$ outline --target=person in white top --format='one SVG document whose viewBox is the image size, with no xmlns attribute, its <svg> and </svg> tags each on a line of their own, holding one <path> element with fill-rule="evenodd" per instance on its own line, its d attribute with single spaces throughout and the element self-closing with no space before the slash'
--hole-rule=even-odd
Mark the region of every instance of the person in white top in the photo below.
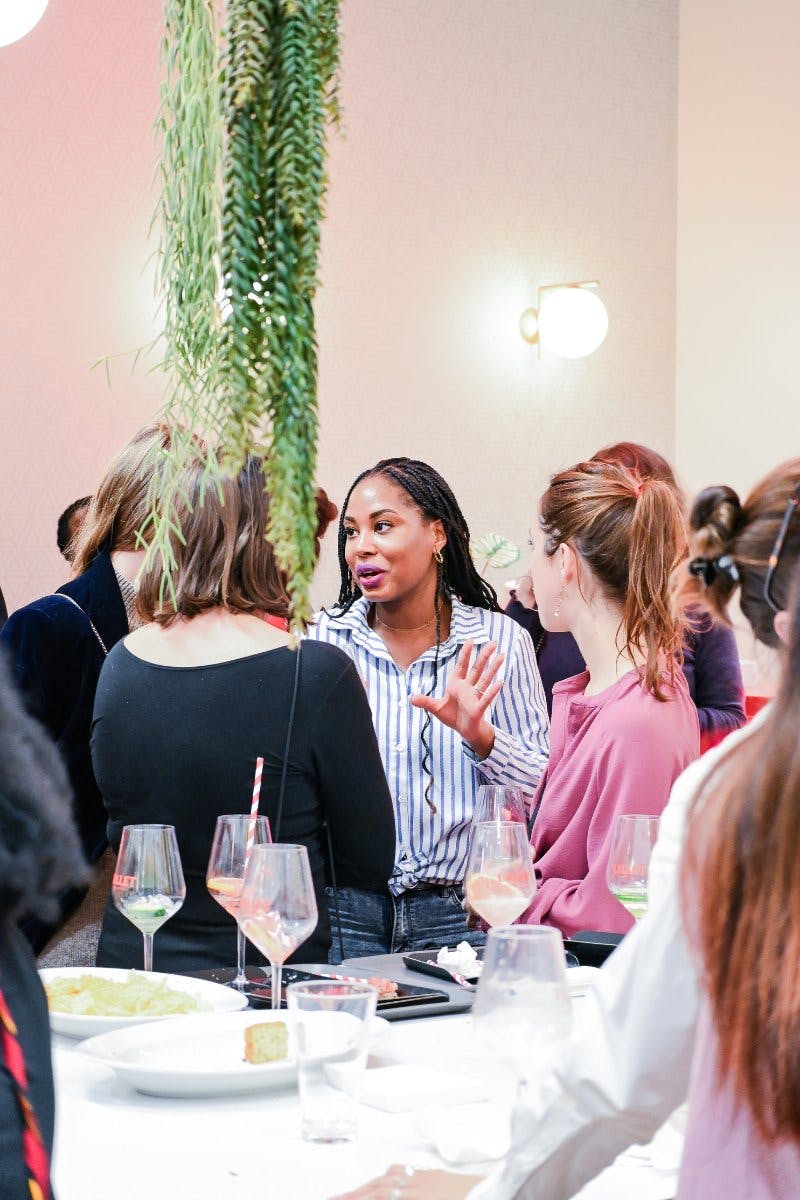
<svg viewBox="0 0 800 1200">
<path fill-rule="evenodd" d="M 466 867 L 470 825 L 478 786 L 483 782 L 517 787 L 532 794 L 548 756 L 548 726 L 544 695 L 529 634 L 501 612 L 493 589 L 478 573 L 470 557 L 468 525 L 447 482 L 428 464 L 408 458 L 386 459 L 356 478 L 342 506 L 339 528 L 341 588 L 336 608 L 318 615 L 307 636 L 335 644 L 354 660 L 367 689 L 380 749 L 395 807 L 397 842 L 395 866 L 387 891 L 380 895 L 339 888 L 339 911 L 346 957 L 455 944 L 462 939 L 482 943 L 484 934 L 467 930 L 461 888 Z"/>
<path fill-rule="evenodd" d="M 738 587 L 741 607 L 759 641 L 776 655 L 791 637 L 791 661 L 785 665 L 782 699 L 687 769 L 674 785 L 651 862 L 648 912 L 604 966 L 584 1006 L 584 1015 L 561 1062 L 537 1092 L 515 1110 L 511 1149 L 501 1164 L 485 1179 L 441 1171 L 416 1171 L 399 1166 L 349 1194 L 349 1200 L 567 1200 L 631 1143 L 646 1141 L 688 1094 L 694 1058 L 693 1090 L 702 1100 L 690 1108 L 686 1151 L 679 1184 L 678 1200 L 708 1200 L 724 1194 L 727 1200 L 786 1200 L 797 1195 L 800 1175 L 797 1059 L 788 1073 L 794 1089 L 794 1111 L 784 1095 L 783 1110 L 770 1112 L 777 1141 L 766 1141 L 758 1127 L 764 1109 L 732 1106 L 729 1070 L 721 1079 L 713 1064 L 717 1048 L 717 1008 L 704 994 L 704 978 L 727 974 L 707 951 L 707 913 L 693 904 L 687 933 L 680 888 L 687 819 L 702 830 L 706 807 L 719 820 L 714 797 L 735 795 L 739 763 L 745 763 L 754 778 L 764 739 L 781 733 L 793 748 L 792 769 L 798 770 L 796 728 L 784 729 L 787 712 L 797 715 L 800 667 L 800 458 L 778 467 L 755 488 L 743 506 L 730 488 L 712 488 L 701 494 L 692 509 L 695 555 L 688 565 L 694 588 L 680 587 L 684 599 L 703 599 L 720 615 Z M 781 962 L 784 946 L 780 937 L 773 940 L 776 1007 L 788 996 L 780 981 L 796 979 L 796 968 Z M 702 1146 L 711 1126 L 715 1154 L 709 1159 Z M 695 855 L 692 897 L 702 891 Z M 770 1082 L 777 1071 L 774 1053 L 766 1064 Z M 776 873 L 774 901 L 785 884 Z M 797 887 L 787 905 L 797 907 Z M 746 775 L 739 799 L 750 783 Z"/>
</svg>

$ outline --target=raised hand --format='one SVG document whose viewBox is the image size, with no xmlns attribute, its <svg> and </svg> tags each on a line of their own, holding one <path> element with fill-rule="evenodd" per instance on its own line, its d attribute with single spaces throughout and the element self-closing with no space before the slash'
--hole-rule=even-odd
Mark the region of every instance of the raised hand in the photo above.
<svg viewBox="0 0 800 1200">
<path fill-rule="evenodd" d="M 482 648 L 472 662 L 473 642 L 467 642 L 459 653 L 455 668 L 448 681 L 444 695 L 440 699 L 417 694 L 409 699 L 412 704 L 427 711 L 459 734 L 482 759 L 489 754 L 494 743 L 494 730 L 485 715 L 491 704 L 502 689 L 503 681 L 496 677 L 505 656 L 496 653 L 496 642 L 491 642 Z"/>
</svg>

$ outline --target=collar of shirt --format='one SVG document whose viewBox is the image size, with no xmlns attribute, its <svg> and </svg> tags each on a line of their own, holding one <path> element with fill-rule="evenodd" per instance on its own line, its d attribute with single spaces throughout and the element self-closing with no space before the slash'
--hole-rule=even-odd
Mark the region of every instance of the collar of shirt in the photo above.
<svg viewBox="0 0 800 1200">
<path fill-rule="evenodd" d="M 440 660 L 457 652 L 466 642 L 471 641 L 477 646 L 484 644 L 490 640 L 490 634 L 483 621 L 484 610 L 464 604 L 457 597 L 451 596 L 452 606 L 449 637 L 439 647 Z M 345 614 L 328 614 L 329 619 L 336 627 L 348 630 L 354 642 L 365 647 L 373 656 L 390 659 L 391 655 L 379 635 L 370 626 L 367 619 L 372 604 L 364 597 L 360 597 Z M 435 657 L 435 645 L 419 656 L 423 660 Z"/>
</svg>

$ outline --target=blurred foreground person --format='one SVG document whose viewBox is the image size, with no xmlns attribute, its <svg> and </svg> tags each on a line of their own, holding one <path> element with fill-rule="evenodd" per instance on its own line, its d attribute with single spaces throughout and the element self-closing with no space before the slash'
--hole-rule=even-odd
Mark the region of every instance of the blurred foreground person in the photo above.
<svg viewBox="0 0 800 1200">
<path fill-rule="evenodd" d="M 28 943 L 17 927 L 18 918 L 31 913 L 48 923 L 58 914 L 58 894 L 66 887 L 84 882 L 86 870 L 70 814 L 68 781 L 57 751 L 38 724 L 26 714 L 12 684 L 5 661 L 0 654 L 0 1063 L 0 1195 L 5 1200 L 29 1200 L 50 1197 L 49 1164 L 53 1137 L 54 1101 L 47 1003 Z"/>
</svg>

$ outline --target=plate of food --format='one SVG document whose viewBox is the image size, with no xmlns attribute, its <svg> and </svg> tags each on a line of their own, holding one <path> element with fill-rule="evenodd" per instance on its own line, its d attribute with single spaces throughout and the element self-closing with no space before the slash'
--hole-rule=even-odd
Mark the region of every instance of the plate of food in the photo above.
<svg viewBox="0 0 800 1200">
<path fill-rule="evenodd" d="M 190 1015 L 231 1012 L 247 1008 L 247 998 L 235 989 L 205 980 L 166 973 L 95 967 L 42 968 L 39 973 L 47 995 L 52 1032 L 76 1038 L 86 1038 L 139 1024 Z"/>
<path fill-rule="evenodd" d="M 118 1030 L 89 1039 L 81 1044 L 80 1051 L 110 1067 L 118 1077 L 145 1094 L 177 1098 L 199 1098 L 243 1094 L 291 1086 L 296 1082 L 297 1068 L 293 1019 L 288 1013 L 250 1011 L 200 1016 Z M 377 1040 L 388 1028 L 386 1021 L 374 1018 L 371 1030 L 371 1042 Z M 348 1018 L 348 1013 L 319 1014 L 323 1018 Z"/>
</svg>

